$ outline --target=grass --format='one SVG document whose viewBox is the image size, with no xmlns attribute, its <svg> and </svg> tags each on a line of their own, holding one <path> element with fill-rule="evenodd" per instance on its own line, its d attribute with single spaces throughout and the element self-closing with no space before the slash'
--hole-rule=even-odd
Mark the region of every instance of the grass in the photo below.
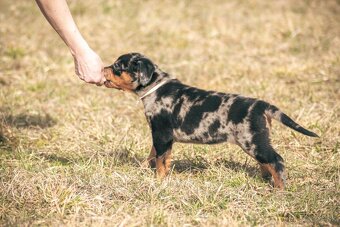
<svg viewBox="0 0 340 227">
<path fill-rule="evenodd" d="M 308 138 L 276 123 L 272 131 L 273 145 L 285 159 L 288 173 L 287 188 L 282 192 L 274 190 L 261 179 L 257 165 L 236 146 L 225 144 L 211 146 L 183 144 L 175 144 L 172 173 L 163 183 L 155 180 L 153 170 L 140 168 L 140 162 L 149 154 L 151 139 L 141 104 L 134 95 L 83 83 L 75 76 L 72 58 L 66 47 L 44 19 L 33 1 L 13 1 L 5 0 L 0 2 L 0 225 L 58 225 L 77 226 L 81 225 L 146 226 L 226 226 L 270 225 L 281 226 L 339 225 L 339 200 L 340 92 L 340 8 L 339 1 L 259 1 L 224 1 L 220 0 L 202 1 L 69 1 L 70 7 L 81 31 L 90 45 L 102 58 L 105 64 L 110 64 L 121 54 L 134 51 L 144 53 L 156 62 L 163 70 L 172 74 L 185 83 L 207 89 L 242 94 L 263 99 L 275 104 L 300 123 L 321 135 L 320 139 Z"/>
</svg>

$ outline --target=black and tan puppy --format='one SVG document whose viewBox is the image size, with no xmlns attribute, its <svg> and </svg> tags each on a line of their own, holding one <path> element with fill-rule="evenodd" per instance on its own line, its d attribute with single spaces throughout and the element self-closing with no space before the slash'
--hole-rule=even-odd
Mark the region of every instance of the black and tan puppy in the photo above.
<svg viewBox="0 0 340 227">
<path fill-rule="evenodd" d="M 229 142 L 239 145 L 246 153 L 258 161 L 260 165 L 263 177 L 273 177 L 274 187 L 284 188 L 285 180 L 285 170 L 283 158 L 272 148 L 269 137 L 269 130 L 272 118 L 297 131 L 308 136 L 317 137 L 316 134 L 300 126 L 276 107 L 264 101 L 233 94 L 229 94 L 212 91 L 206 91 L 183 84 L 179 80 L 171 78 L 169 74 L 162 71 L 146 57 L 138 53 L 131 53 L 120 56 L 114 64 L 105 68 L 106 87 L 130 91 L 138 95 L 144 104 L 145 114 L 152 132 L 153 146 L 146 162 L 155 163 L 157 176 L 163 178 L 169 172 L 171 159 L 171 150 L 174 142 L 210 144 Z"/>
</svg>

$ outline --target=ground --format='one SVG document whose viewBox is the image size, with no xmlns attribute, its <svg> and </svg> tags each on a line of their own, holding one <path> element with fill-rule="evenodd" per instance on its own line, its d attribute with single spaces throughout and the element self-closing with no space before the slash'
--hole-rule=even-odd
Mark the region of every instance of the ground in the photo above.
<svg viewBox="0 0 340 227">
<path fill-rule="evenodd" d="M 319 139 L 306 137 L 273 121 L 272 144 L 285 159 L 288 175 L 286 191 L 278 191 L 261 179 L 258 165 L 238 147 L 230 144 L 208 145 L 174 144 L 174 160 L 170 176 L 163 183 L 154 179 L 154 170 L 141 168 L 141 163 L 151 149 L 151 137 L 144 115 L 142 105 L 135 95 L 84 83 L 75 76 L 73 60 L 67 48 L 43 17 L 34 1 L 19 1 L 1 0 L 0 5 L 0 225 L 65 225 L 164 226 L 307 225 L 339 225 L 340 125 L 339 121 L 340 105 L 340 2 L 331 0 L 277 1 L 256 0 L 252 1 L 229 0 L 191 1 L 170 0 L 122 1 L 68 1 L 72 12 L 80 30 L 91 47 L 99 54 L 106 65 L 111 64 L 120 55 L 129 52 L 141 52 L 149 57 L 162 69 L 188 84 L 206 89 L 241 94 L 266 100 L 276 105 L 302 125 L 320 135 Z"/>
</svg>

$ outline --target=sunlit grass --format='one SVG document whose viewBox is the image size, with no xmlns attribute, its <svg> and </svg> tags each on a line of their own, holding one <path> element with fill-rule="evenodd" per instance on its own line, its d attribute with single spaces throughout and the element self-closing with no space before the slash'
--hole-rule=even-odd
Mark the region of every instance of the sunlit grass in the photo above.
<svg viewBox="0 0 340 227">
<path fill-rule="evenodd" d="M 320 139 L 307 138 L 275 122 L 272 132 L 273 145 L 285 159 L 288 173 L 287 187 L 284 192 L 273 190 L 269 184 L 262 180 L 256 163 L 234 145 L 224 144 L 209 146 L 186 144 L 174 144 L 174 159 L 171 174 L 164 182 L 156 181 L 153 170 L 141 168 L 140 163 L 148 154 L 151 147 L 151 138 L 142 107 L 134 95 L 83 83 L 74 75 L 73 60 L 66 47 L 45 20 L 33 1 L 6 1 L 0 1 L 0 225 L 64 225 L 181 226 L 185 225 L 206 226 L 261 225 L 339 225 L 339 192 L 340 84 L 340 7 L 338 1 L 224 1 L 220 0 L 198 1 L 69 1 L 70 7 L 81 31 L 90 45 L 102 58 L 105 64 L 110 64 L 120 55 L 129 52 L 141 52 L 148 56 L 161 68 L 186 83 L 206 89 L 241 94 L 266 100 L 276 105 L 304 126 L 321 135 Z"/>
</svg>

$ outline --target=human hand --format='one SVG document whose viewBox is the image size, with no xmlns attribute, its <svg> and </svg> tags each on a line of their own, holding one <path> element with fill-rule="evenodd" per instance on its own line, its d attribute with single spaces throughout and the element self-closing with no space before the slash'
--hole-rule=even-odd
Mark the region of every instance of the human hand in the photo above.
<svg viewBox="0 0 340 227">
<path fill-rule="evenodd" d="M 86 48 L 86 49 L 74 54 L 73 53 L 75 68 L 75 72 L 81 80 L 86 81 L 84 82 L 96 84 L 99 86 L 103 85 L 105 81 L 104 72 L 104 67 L 101 58 L 90 48 Z"/>
</svg>

